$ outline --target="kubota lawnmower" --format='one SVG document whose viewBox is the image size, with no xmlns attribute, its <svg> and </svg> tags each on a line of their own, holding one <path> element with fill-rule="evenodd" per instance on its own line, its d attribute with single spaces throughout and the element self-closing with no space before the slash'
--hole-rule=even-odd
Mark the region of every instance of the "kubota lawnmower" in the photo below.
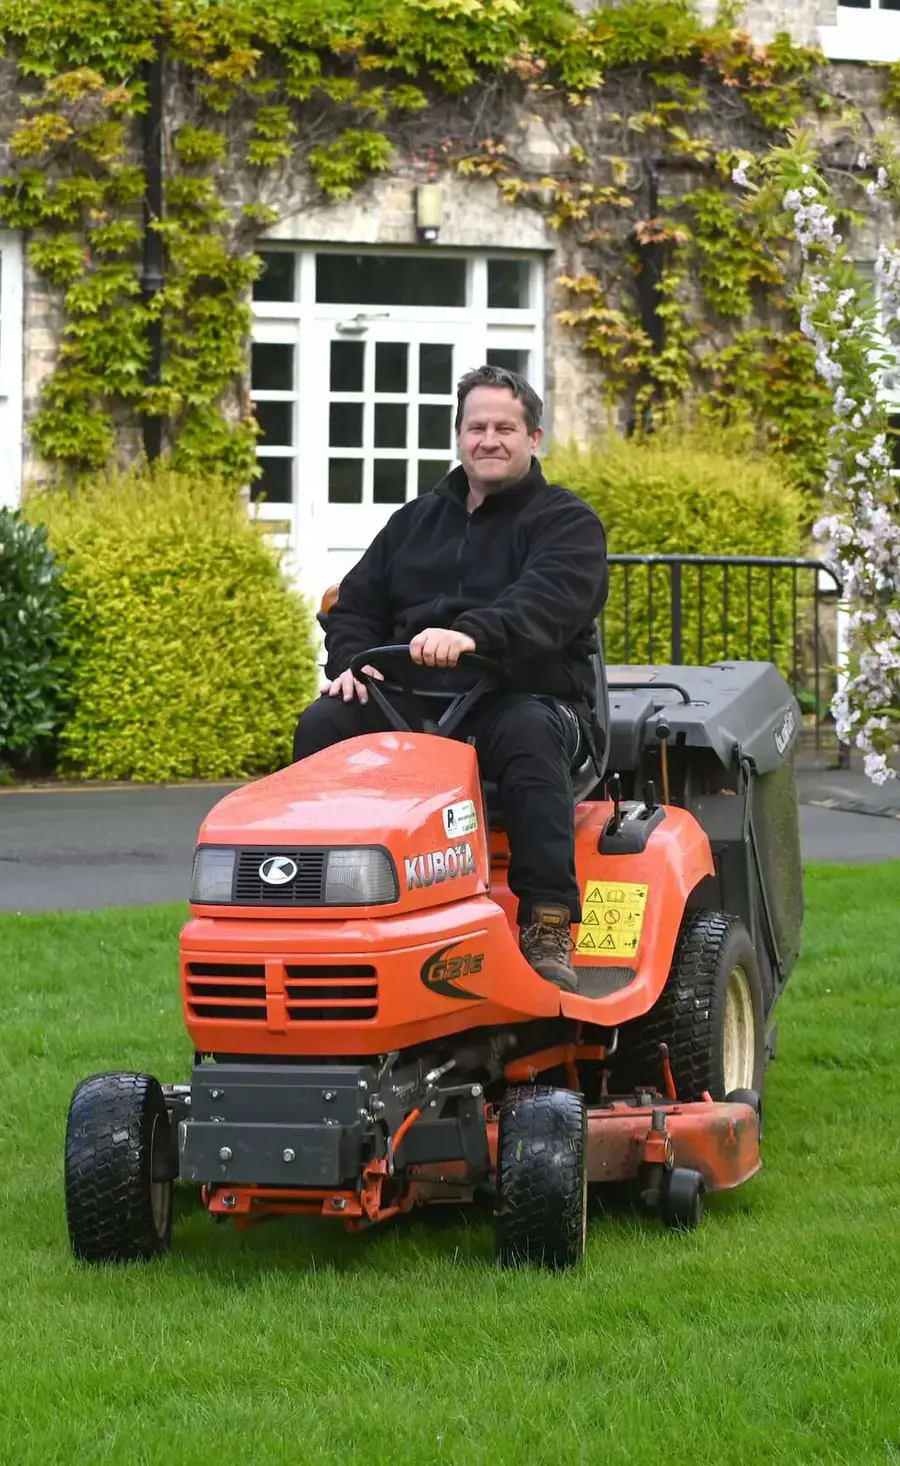
<svg viewBox="0 0 900 1466">
<path fill-rule="evenodd" d="M 493 681 L 492 665 L 469 656 L 482 678 L 422 731 L 411 731 L 396 707 L 397 692 L 427 691 L 428 675 L 395 647 L 368 649 L 352 666 L 384 708 L 392 731 L 355 738 L 225 796 L 201 827 L 181 948 L 183 1015 L 196 1052 L 189 1083 L 164 1086 L 145 1073 L 106 1073 L 83 1081 L 71 1099 L 66 1146 L 66 1200 L 72 1249 L 87 1262 L 152 1259 L 170 1248 L 175 1179 L 197 1184 L 210 1213 L 246 1226 L 276 1215 L 318 1215 L 359 1230 L 418 1205 L 493 1196 L 498 1258 L 566 1267 L 583 1255 L 588 1184 L 629 1180 L 669 1227 L 696 1226 L 708 1191 L 737 1187 L 758 1171 L 763 1074 L 774 1035 L 772 1011 L 798 954 L 802 901 L 793 754 L 800 712 L 780 674 L 769 664 L 614 669 L 607 683 L 597 654 L 598 703 L 608 727 L 606 788 L 586 756 L 574 769 L 578 873 L 585 906 L 574 952 L 581 990 L 572 996 L 540 978 L 519 952 L 507 872 L 508 846 L 470 744 L 447 737 Z M 379 686 L 361 670 L 368 663 L 387 674 Z"/>
</svg>

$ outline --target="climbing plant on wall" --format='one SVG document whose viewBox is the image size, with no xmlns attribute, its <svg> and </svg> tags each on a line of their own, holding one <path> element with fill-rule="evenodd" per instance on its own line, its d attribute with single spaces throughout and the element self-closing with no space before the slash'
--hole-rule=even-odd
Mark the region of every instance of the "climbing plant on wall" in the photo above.
<svg viewBox="0 0 900 1466">
<path fill-rule="evenodd" d="M 242 385 L 250 320 L 248 292 L 258 266 L 253 249 L 261 228 L 275 220 L 286 168 L 309 179 L 309 196 L 345 197 L 368 179 L 397 165 L 494 179 L 506 202 L 542 210 L 573 266 L 560 280 L 569 297 L 561 316 L 595 358 L 608 393 L 631 420 L 662 399 L 692 398 L 725 420 L 739 413 L 796 461 L 800 478 L 812 486 L 824 470 L 823 429 L 830 408 L 787 286 L 793 243 L 782 222 L 743 214 L 730 176 L 736 163 L 765 151 L 803 116 L 843 105 L 823 84 L 818 56 L 780 37 L 767 49 L 755 45 L 726 10 L 713 25 L 701 25 L 688 0 L 650 0 L 580 13 L 566 0 L 209 0 L 0 0 L 0 36 L 17 102 L 0 205 L 2 223 L 29 230 L 31 263 L 62 293 L 65 339 L 30 433 L 43 458 L 76 471 L 97 469 L 114 454 L 118 423 L 145 413 L 159 415 L 178 466 L 213 465 L 234 483 L 245 483 L 254 473 L 255 423 Z M 141 289 L 142 122 L 147 106 L 145 67 L 159 51 L 166 65 L 165 202 L 162 217 L 149 221 L 166 245 L 163 289 L 147 299 Z M 530 165 L 518 123 L 536 115 L 559 140 L 558 165 L 549 177 Z M 634 289 L 653 252 L 664 268 L 655 304 L 666 335 L 655 341 Z M 164 323 L 162 380 L 147 385 L 148 328 L 155 317 Z M 660 176 L 658 207 L 650 211 L 645 163 L 653 157 Z"/>
</svg>

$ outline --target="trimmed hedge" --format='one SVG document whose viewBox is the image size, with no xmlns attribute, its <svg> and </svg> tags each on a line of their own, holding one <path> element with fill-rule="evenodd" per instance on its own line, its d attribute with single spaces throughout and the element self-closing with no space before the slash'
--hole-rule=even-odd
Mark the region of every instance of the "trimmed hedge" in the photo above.
<svg viewBox="0 0 900 1466">
<path fill-rule="evenodd" d="M 95 778 L 129 778 L 140 781 L 241 777 L 267 771 L 289 762 L 293 725 L 300 710 L 315 694 L 317 678 L 311 612 L 286 582 L 277 558 L 237 496 L 214 481 L 184 476 L 164 467 L 85 485 L 73 494 L 54 489 L 34 495 L 27 506 L 30 517 L 47 525 L 50 542 L 65 566 L 68 596 L 65 636 L 69 661 L 68 716 L 59 738 L 61 771 Z"/>
<path fill-rule="evenodd" d="M 741 449 L 739 440 L 665 428 L 648 439 L 626 439 L 611 432 L 582 449 L 573 445 L 553 447 L 544 465 L 546 476 L 579 494 L 596 509 L 606 526 L 610 553 L 679 553 L 786 556 L 804 553 L 807 510 L 804 498 L 772 459 Z M 669 572 L 665 566 L 653 570 L 653 634 L 651 642 L 647 568 L 631 567 L 628 576 L 627 630 L 625 566 L 611 567 L 610 596 L 604 619 L 605 651 L 610 663 L 664 663 L 669 660 L 671 640 Z M 702 607 L 697 569 L 684 567 L 682 584 L 683 662 L 708 662 L 747 655 L 747 571 L 729 571 L 728 618 L 724 614 L 724 571 L 708 567 L 703 572 Z M 751 651 L 755 659 L 769 660 L 771 614 L 776 663 L 785 671 L 791 667 L 793 630 L 791 571 L 777 572 L 770 605 L 768 573 L 752 571 Z"/>
<path fill-rule="evenodd" d="M 29 524 L 18 512 L 0 508 L 0 769 L 23 765 L 49 747 L 58 724 L 60 713 L 62 618 L 63 596 L 60 573 L 42 527 Z"/>
</svg>

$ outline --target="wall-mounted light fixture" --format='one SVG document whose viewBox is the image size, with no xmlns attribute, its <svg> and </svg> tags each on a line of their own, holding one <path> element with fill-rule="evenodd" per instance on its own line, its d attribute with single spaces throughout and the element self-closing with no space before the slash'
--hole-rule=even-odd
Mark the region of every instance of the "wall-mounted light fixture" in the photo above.
<svg viewBox="0 0 900 1466">
<path fill-rule="evenodd" d="M 443 203 L 441 186 L 437 184 L 427 184 L 416 187 L 416 227 L 420 238 L 427 243 L 437 241 L 443 220 Z"/>
</svg>

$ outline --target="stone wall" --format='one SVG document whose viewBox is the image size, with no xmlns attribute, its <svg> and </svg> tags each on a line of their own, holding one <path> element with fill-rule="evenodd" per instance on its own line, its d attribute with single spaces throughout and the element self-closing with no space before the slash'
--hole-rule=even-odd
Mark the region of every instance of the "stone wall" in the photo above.
<svg viewBox="0 0 900 1466">
<path fill-rule="evenodd" d="M 441 248 L 525 250 L 545 257 L 547 424 L 557 439 L 590 437 L 607 419 L 598 364 L 580 350 L 576 333 L 558 323 L 558 312 L 572 303 L 556 282 L 559 276 L 592 268 L 592 253 L 578 251 L 567 232 L 553 232 L 538 209 L 526 205 L 506 206 L 494 182 L 466 179 L 448 171 L 441 176 L 444 211 L 440 240 Z M 266 239 L 307 244 L 336 243 L 385 248 L 419 245 L 415 227 L 415 188 L 425 174 L 410 163 L 400 162 L 396 174 L 373 180 L 345 203 L 324 203 L 314 198 L 303 167 L 285 169 L 272 184 L 271 199 L 282 215 Z M 24 369 L 26 423 L 33 416 L 62 339 L 63 319 L 59 294 L 29 269 L 26 278 Z M 540 116 L 522 113 L 510 122 L 510 144 L 518 162 L 539 173 L 552 173 L 572 140 L 566 113 Z M 870 125 L 877 130 L 882 121 L 880 99 L 884 74 L 875 68 L 849 64 L 832 68 L 833 86 L 859 102 Z M 798 40 L 804 26 L 815 24 L 830 0 L 797 0 L 791 11 Z M 590 151 L 594 158 L 621 153 L 599 107 L 595 110 L 596 136 Z M 856 242 L 860 259 L 873 260 L 879 236 L 890 230 L 890 220 L 876 218 Z M 126 460 L 140 450 L 139 423 L 122 419 L 120 430 L 120 457 Z M 759 34 L 769 23 L 777 28 L 781 12 L 776 5 L 759 5 L 751 7 L 748 17 Z M 645 188 L 639 138 L 628 143 L 635 155 L 629 188 Z M 250 180 L 234 175 L 231 192 L 235 203 L 252 198 Z M 26 452 L 25 481 L 43 478 L 46 470 L 33 453 Z"/>
</svg>

